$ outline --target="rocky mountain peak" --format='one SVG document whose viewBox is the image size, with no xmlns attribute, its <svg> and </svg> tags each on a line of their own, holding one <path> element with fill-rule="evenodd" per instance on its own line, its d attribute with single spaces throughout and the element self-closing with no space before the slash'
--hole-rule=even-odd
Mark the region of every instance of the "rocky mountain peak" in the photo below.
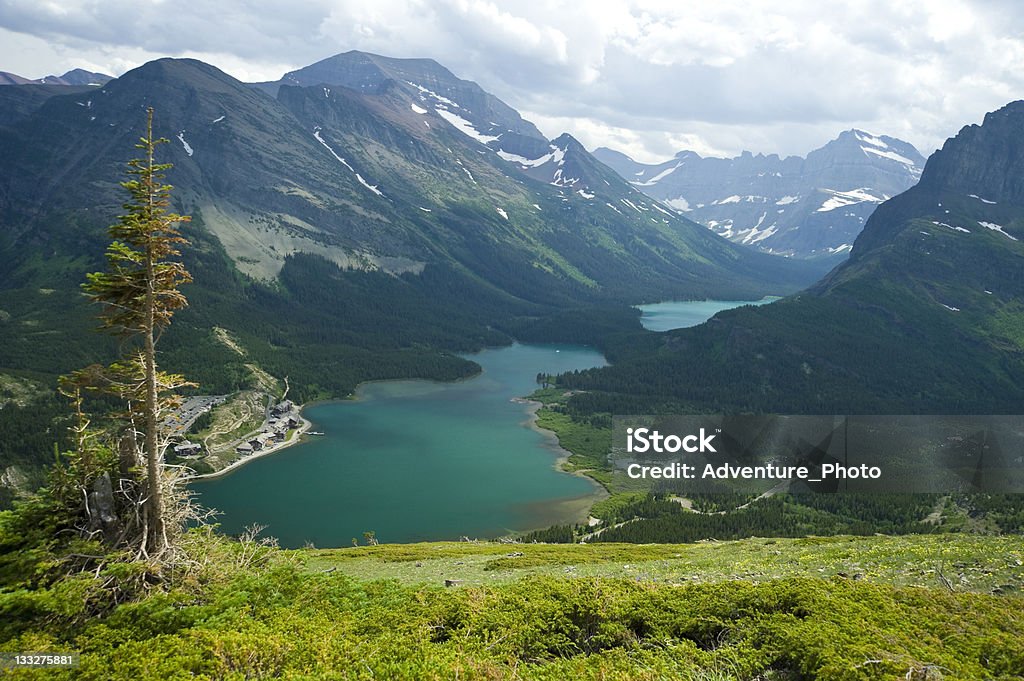
<svg viewBox="0 0 1024 681">
<path fill-rule="evenodd" d="M 293 85 L 312 86 L 322 84 L 337 85 L 364 92 L 372 92 L 380 88 L 389 80 L 404 82 L 424 82 L 430 85 L 442 84 L 446 87 L 463 82 L 448 70 L 432 59 L 396 59 L 354 50 L 332 56 L 284 75 L 280 81 Z"/>
<path fill-rule="evenodd" d="M 651 165 L 637 163 L 627 156 L 603 149 L 594 151 L 597 157 L 642 191 L 733 241 L 767 252 L 808 258 L 845 256 L 873 210 L 880 203 L 915 184 L 925 160 L 911 144 L 891 137 L 853 129 L 843 132 L 822 147 L 809 153 L 806 158 L 744 151 L 732 159 L 704 158 L 692 151 L 683 151 L 667 162 Z"/>
<path fill-rule="evenodd" d="M 1024 119 L 1024 101 L 1017 101 L 986 115 L 982 125 L 966 125 L 956 136 L 947 140 L 941 149 L 930 158 L 921 178 L 921 185 L 932 191 L 946 191 L 960 194 L 981 196 L 990 201 L 1024 204 Z"/>
</svg>

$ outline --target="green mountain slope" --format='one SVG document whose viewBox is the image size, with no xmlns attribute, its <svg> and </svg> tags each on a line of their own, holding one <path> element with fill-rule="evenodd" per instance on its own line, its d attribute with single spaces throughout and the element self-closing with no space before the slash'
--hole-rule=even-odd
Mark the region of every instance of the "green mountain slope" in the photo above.
<svg viewBox="0 0 1024 681">
<path fill-rule="evenodd" d="M 572 309 L 674 297 L 741 297 L 791 291 L 812 281 L 817 273 L 799 264 L 748 252 L 658 208 L 595 160 L 567 135 L 550 144 L 514 111 L 470 82 L 460 81 L 434 62 L 374 59 L 372 87 L 362 89 L 315 81 L 340 78 L 338 69 L 313 70 L 314 77 L 290 78 L 270 89 L 245 85 L 211 66 L 192 60 L 159 59 L 90 91 L 51 96 L 35 109 L 19 104 L 0 130 L 0 141 L 7 152 L 0 166 L 0 307 L 10 317 L 0 328 L 0 367 L 46 373 L 67 370 L 100 353 L 106 341 L 85 337 L 91 314 L 76 293 L 84 272 L 101 267 L 106 227 L 120 211 L 124 162 L 133 155 L 145 106 L 157 107 L 156 130 L 171 141 L 160 150 L 175 166 L 168 175 L 179 211 L 195 217 L 186 230 L 194 245 L 184 256 L 197 281 L 186 292 L 193 304 L 169 339 L 168 356 L 218 384 L 231 383 L 230 353 L 211 339 L 210 327 L 219 326 L 237 335 L 261 362 L 294 376 L 312 372 L 304 367 L 315 354 L 339 358 L 338 377 L 317 389 L 329 393 L 346 392 L 354 381 L 412 370 L 404 359 L 391 371 L 352 370 L 351 352 L 408 352 L 436 367 L 438 350 L 467 349 L 529 335 L 531 325 Z M 532 177 L 476 138 L 481 116 L 493 120 L 495 139 L 530 140 L 547 148 L 559 143 L 567 168 L 582 178 L 578 187 Z M 594 331 L 563 324 L 561 336 L 594 342 Z M 364 59 L 350 54 L 329 60 L 334 66 Z M 84 338 L 67 352 L 66 335 Z"/>
<path fill-rule="evenodd" d="M 809 290 L 766 307 L 728 310 L 698 328 L 648 335 L 619 350 L 616 366 L 565 378 L 566 385 L 605 392 L 580 398 L 579 404 L 627 409 L 652 406 L 818 413 L 1019 413 L 1024 406 L 1024 277 L 1024 160 L 1019 142 L 1024 131 L 1024 103 L 1017 102 L 987 116 L 983 125 L 966 127 L 929 160 L 919 185 L 879 206 L 856 243 L 849 260 Z"/>
<path fill-rule="evenodd" d="M 276 101 L 201 62 L 164 59 L 134 70 L 96 92 L 49 99 L 39 111 L 2 131 L 11 156 L 3 167 L 4 192 L 11 204 L 4 215 L 6 236 L 14 242 L 40 238 L 55 211 L 106 213 L 115 210 L 121 166 L 131 152 L 140 108 L 157 105 L 159 129 L 171 142 L 166 154 L 176 165 L 170 176 L 182 206 L 199 215 L 242 272 L 258 279 L 274 279 L 291 252 L 315 253 L 349 269 L 418 272 L 427 264 L 454 264 L 505 290 L 519 282 L 521 298 L 542 298 L 558 290 L 579 299 L 626 299 L 641 294 L 701 295 L 712 289 L 735 295 L 789 288 L 808 282 L 813 273 L 779 259 L 753 258 L 721 240 L 710 239 L 692 224 L 640 202 L 642 196 L 590 157 L 573 139 L 559 138 L 570 156 L 583 156 L 593 181 L 607 185 L 600 202 L 548 183 L 532 182 L 435 110 L 420 114 L 412 107 L 418 102 L 415 87 L 387 78 L 369 94 L 346 88 L 279 86 Z M 620 200 L 631 196 L 638 207 L 628 211 Z M 5 268 L 19 275 L 18 257 Z M 529 132 L 534 128 L 520 119 L 513 124 Z M 21 258 L 30 257 L 32 249 L 19 249 Z"/>
</svg>

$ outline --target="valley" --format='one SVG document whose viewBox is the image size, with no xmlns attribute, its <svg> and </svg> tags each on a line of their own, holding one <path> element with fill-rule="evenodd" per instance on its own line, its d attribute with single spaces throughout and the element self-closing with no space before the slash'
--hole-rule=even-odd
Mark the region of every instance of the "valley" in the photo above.
<svg viewBox="0 0 1024 681">
<path fill-rule="evenodd" d="M 310 439 L 277 460 L 245 461 L 255 467 L 227 478 L 193 484 L 201 504 L 220 510 L 220 527 L 233 535 L 252 525 L 261 525 L 284 546 L 297 547 L 309 542 L 322 547 L 341 546 L 370 529 L 382 543 L 468 537 L 491 538 L 566 523 L 584 523 L 592 503 L 604 496 L 576 479 L 557 474 L 564 451 L 523 427 L 527 413 L 515 401 L 535 389 L 533 377 L 601 366 L 605 360 L 593 350 L 568 346 L 514 345 L 465 356 L 481 366 L 481 374 L 448 385 L 405 381 L 374 382 L 358 388 L 353 402 L 315 404 L 303 412 L 326 437 Z M 696 325 L 718 311 L 741 304 L 737 302 L 703 301 L 643 306 L 645 316 L 654 308 L 668 308 L 675 325 Z M 219 472 L 226 464 L 236 469 L 242 460 L 213 451 L 209 457 L 186 463 L 203 472 Z M 216 412 L 234 412 L 230 404 L 218 408 Z"/>
<path fill-rule="evenodd" d="M 479 370 L 459 354 L 516 341 L 601 345 L 607 335 L 641 327 L 629 304 L 639 299 L 748 298 L 791 293 L 814 280 L 828 268 L 749 252 L 668 211 L 630 187 L 568 136 L 549 141 L 503 102 L 430 60 L 399 60 L 351 51 L 289 74 L 278 83 L 249 85 L 197 60 L 160 59 L 97 86 L 30 84 L 4 87 L 0 139 L 10 154 L 0 169 L 0 224 L 5 232 L 0 269 L 0 365 L 14 379 L 46 395 L 60 374 L 112 357 L 117 344 L 90 332 L 94 313 L 77 292 L 84 275 L 102 263 L 103 231 L 120 209 L 117 177 L 140 123 L 129 114 L 146 101 L 160 101 L 155 125 L 170 142 L 163 147 L 180 212 L 190 214 L 183 257 L 194 277 L 184 290 L 189 302 L 161 345 L 165 365 L 199 383 L 201 394 L 268 394 L 265 376 L 290 377 L 293 400 L 348 398 L 361 382 L 397 378 L 459 379 Z M 5 449 L 35 487 L 49 449 L 20 437 Z M 56 411 L 38 399 L 9 415 L 40 435 L 52 429 Z M 227 447 L 211 470 L 231 462 L 232 439 L 257 426 L 240 415 L 240 423 L 210 445 Z M 60 175 L 61 182 L 33 182 L 26 178 Z"/>
</svg>

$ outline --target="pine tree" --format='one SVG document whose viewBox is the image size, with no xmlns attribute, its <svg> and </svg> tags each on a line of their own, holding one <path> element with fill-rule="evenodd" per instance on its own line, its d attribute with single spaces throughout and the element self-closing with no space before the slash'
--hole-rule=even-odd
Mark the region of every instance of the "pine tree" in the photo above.
<svg viewBox="0 0 1024 681">
<path fill-rule="evenodd" d="M 100 316 L 105 330 L 126 340 L 124 357 L 105 371 L 106 391 L 118 394 L 126 401 L 131 432 L 127 440 L 129 448 L 139 449 L 137 433 L 142 434 L 141 451 L 146 471 L 145 491 L 141 503 L 141 535 L 135 540 L 140 556 L 159 557 L 170 547 L 162 479 L 163 457 L 168 443 L 160 434 L 161 413 L 173 399 L 172 390 L 188 385 L 180 376 L 166 374 L 157 369 L 156 346 L 174 313 L 188 304 L 178 287 L 192 279 L 183 264 L 173 259 L 180 255 L 178 248 L 186 242 L 175 227 L 191 218 L 168 211 L 172 186 L 163 184 L 164 172 L 173 165 L 155 162 L 155 149 L 168 139 L 153 137 L 153 108 L 148 108 L 146 133 L 135 146 L 143 152 L 142 157 L 129 161 L 128 173 L 133 178 L 120 184 L 130 193 L 130 201 L 123 206 L 126 211 L 109 230 L 112 241 L 106 252 L 108 271 L 89 274 L 83 288 L 93 300 L 105 306 Z"/>
</svg>

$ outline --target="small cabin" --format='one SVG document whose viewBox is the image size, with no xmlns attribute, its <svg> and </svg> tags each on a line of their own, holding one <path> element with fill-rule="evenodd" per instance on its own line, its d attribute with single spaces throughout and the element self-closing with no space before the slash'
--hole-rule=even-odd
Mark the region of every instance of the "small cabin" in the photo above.
<svg viewBox="0 0 1024 681">
<path fill-rule="evenodd" d="M 202 445 L 198 443 L 194 443 L 187 440 L 174 447 L 174 452 L 177 457 L 193 457 L 201 455 L 202 451 Z"/>
</svg>

